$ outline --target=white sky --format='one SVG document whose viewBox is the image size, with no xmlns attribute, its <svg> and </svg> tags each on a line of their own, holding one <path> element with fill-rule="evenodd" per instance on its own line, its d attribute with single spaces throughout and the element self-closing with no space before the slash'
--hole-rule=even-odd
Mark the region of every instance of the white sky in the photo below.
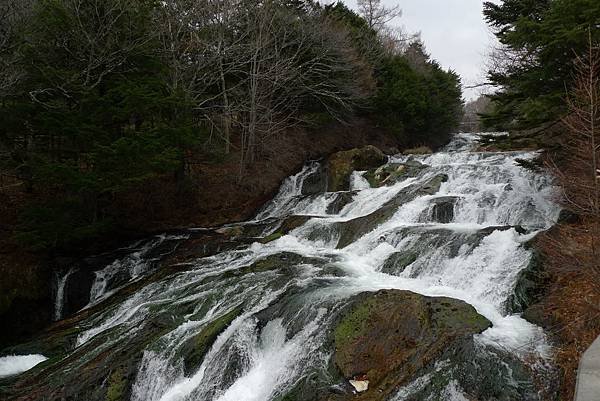
<svg viewBox="0 0 600 401">
<path fill-rule="evenodd" d="M 486 59 L 491 47 L 496 41 L 483 18 L 483 0 L 382 0 L 388 6 L 399 5 L 403 12 L 401 17 L 393 21 L 392 25 L 403 27 L 408 33 L 420 32 L 429 54 L 445 68 L 449 68 L 460 74 L 462 78 L 463 86 L 468 86 L 485 82 Z M 464 96 L 468 101 L 480 95 L 481 89 L 464 89 Z M 356 9 L 356 0 L 343 0 L 349 6 Z"/>
</svg>

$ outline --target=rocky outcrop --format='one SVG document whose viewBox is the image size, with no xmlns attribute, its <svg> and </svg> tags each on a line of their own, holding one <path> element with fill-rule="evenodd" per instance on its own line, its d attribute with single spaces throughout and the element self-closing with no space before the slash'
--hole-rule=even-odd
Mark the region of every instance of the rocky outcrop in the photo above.
<svg viewBox="0 0 600 401">
<path fill-rule="evenodd" d="M 344 378 L 351 380 L 369 381 L 369 389 L 359 396 L 361 400 L 386 400 L 394 389 L 411 379 L 419 371 L 438 359 L 441 355 L 472 341 L 472 336 L 483 331 L 491 326 L 490 322 L 478 314 L 473 307 L 461 301 L 448 298 L 430 298 L 406 291 L 387 290 L 374 293 L 363 293 L 357 297 L 340 320 L 333 333 L 335 347 L 334 362 Z M 344 400 L 355 397 L 351 394 L 329 395 L 328 400 Z"/>
<path fill-rule="evenodd" d="M 523 313 L 531 306 L 536 303 L 544 296 L 547 289 L 549 279 L 548 274 L 544 269 L 539 253 L 534 251 L 528 266 L 519 273 L 513 293 L 509 297 L 507 303 L 507 308 L 510 313 Z"/>
<path fill-rule="evenodd" d="M 331 155 L 327 160 L 328 180 L 327 190 L 331 192 L 342 191 L 346 191 L 350 189 L 350 177 L 353 171 L 363 171 L 378 167 L 387 162 L 387 156 L 376 147 L 370 145 L 363 148 L 340 152 Z"/>
<path fill-rule="evenodd" d="M 412 160 L 405 163 L 390 163 L 380 167 L 368 171 L 364 176 L 372 187 L 390 186 L 409 177 L 416 177 L 421 171 L 427 167 L 427 166 Z"/>
</svg>

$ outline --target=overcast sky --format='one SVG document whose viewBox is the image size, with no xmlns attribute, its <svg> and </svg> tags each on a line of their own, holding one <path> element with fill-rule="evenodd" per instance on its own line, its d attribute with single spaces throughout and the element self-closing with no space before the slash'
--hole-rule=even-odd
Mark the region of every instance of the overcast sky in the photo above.
<svg viewBox="0 0 600 401">
<path fill-rule="evenodd" d="M 485 72 L 486 56 L 489 52 L 490 46 L 495 43 L 495 39 L 483 20 L 482 9 L 483 0 L 383 0 L 387 6 L 399 5 L 403 12 L 402 16 L 391 23 L 396 26 L 402 26 L 409 32 L 421 32 L 422 38 L 430 54 L 444 67 L 453 69 L 461 75 L 464 87 L 484 82 Z M 472 89 L 464 91 L 464 96 L 469 100 L 478 96 L 480 89 Z M 356 8 L 356 0 L 344 0 L 351 7 Z"/>
</svg>

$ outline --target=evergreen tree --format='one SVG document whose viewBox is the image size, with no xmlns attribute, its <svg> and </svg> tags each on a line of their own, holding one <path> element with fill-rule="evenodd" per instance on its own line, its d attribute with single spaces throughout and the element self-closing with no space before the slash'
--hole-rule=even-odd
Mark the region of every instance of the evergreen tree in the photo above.
<svg viewBox="0 0 600 401">
<path fill-rule="evenodd" d="M 501 88 L 497 93 L 491 96 L 495 109 L 483 119 L 486 125 L 500 129 L 518 129 L 531 128 L 559 120 L 567 111 L 565 100 L 566 90 L 573 85 L 573 61 L 576 55 L 585 51 L 588 31 L 592 30 L 593 42 L 600 41 L 600 31 L 597 27 L 600 16 L 600 2 L 593 0 L 505 0 L 500 4 L 485 2 L 484 11 L 487 22 L 493 27 L 502 46 L 495 58 L 495 65 L 489 73 L 489 79 L 491 83 Z"/>
</svg>

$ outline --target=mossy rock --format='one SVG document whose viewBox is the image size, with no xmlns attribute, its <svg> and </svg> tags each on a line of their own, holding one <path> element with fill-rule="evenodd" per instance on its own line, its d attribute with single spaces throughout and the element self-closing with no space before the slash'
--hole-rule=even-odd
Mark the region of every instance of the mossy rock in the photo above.
<svg viewBox="0 0 600 401">
<path fill-rule="evenodd" d="M 229 312 L 212 321 L 207 325 L 196 335 L 187 341 L 183 347 L 184 369 L 187 374 L 191 374 L 199 366 L 212 345 L 217 338 L 243 311 L 243 307 L 238 307 Z"/>
<path fill-rule="evenodd" d="M 391 186 L 407 178 L 418 176 L 421 171 L 428 167 L 416 161 L 411 160 L 405 163 L 390 163 L 380 167 L 368 171 L 364 176 L 371 186 L 375 188 L 385 186 Z"/>
<path fill-rule="evenodd" d="M 266 243 L 272 242 L 284 236 L 284 234 L 280 232 L 275 232 L 261 239 L 260 240 L 259 242 L 263 244 L 268 244 Z"/>
<path fill-rule="evenodd" d="M 109 375 L 107 394 L 105 400 L 108 401 L 118 401 L 125 400 L 125 392 L 127 385 L 127 381 L 124 374 L 123 368 L 119 367 Z"/>
<path fill-rule="evenodd" d="M 343 376 L 347 379 L 365 375 L 370 382 L 369 389 L 360 399 L 375 400 L 384 400 L 392 394 L 393 390 L 411 380 L 416 372 L 428 366 L 449 350 L 460 348 L 465 342 L 471 342 L 474 334 L 480 333 L 491 326 L 489 321 L 477 313 L 473 307 L 461 301 L 449 298 L 431 298 L 407 291 L 386 290 L 373 293 L 364 293 L 357 296 L 340 319 L 333 332 L 335 348 L 334 361 Z M 338 400 L 349 399 L 349 395 L 331 398 Z"/>
<path fill-rule="evenodd" d="M 353 171 L 363 171 L 378 167 L 387 162 L 387 156 L 374 146 L 369 145 L 363 148 L 340 152 L 338 152 L 330 156 L 327 162 L 327 171 L 328 183 L 327 190 L 331 192 L 344 191 L 349 190 L 350 184 L 350 177 Z"/>
</svg>

